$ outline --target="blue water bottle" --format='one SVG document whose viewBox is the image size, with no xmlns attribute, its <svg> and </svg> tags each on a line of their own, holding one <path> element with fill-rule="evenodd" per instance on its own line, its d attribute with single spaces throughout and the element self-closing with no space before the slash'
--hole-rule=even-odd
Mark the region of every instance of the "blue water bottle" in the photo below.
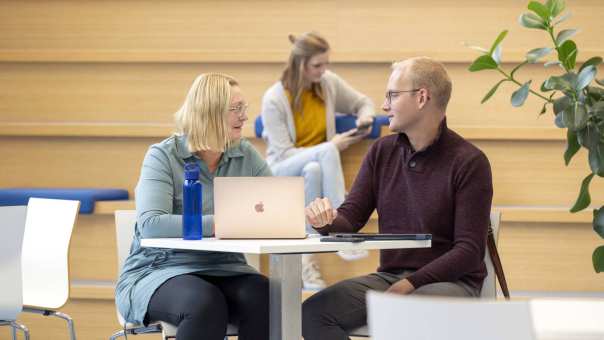
<svg viewBox="0 0 604 340">
<path fill-rule="evenodd" d="M 199 180 L 200 171 L 199 166 L 195 163 L 186 163 L 184 171 L 184 175 L 185 179 L 183 185 L 183 212 L 182 216 L 183 234 L 183 239 L 188 240 L 198 240 L 202 239 L 202 186 Z"/>
</svg>

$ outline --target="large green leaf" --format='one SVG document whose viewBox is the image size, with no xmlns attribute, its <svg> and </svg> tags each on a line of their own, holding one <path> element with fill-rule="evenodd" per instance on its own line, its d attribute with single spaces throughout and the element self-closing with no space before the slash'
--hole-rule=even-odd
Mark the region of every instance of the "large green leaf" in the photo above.
<svg viewBox="0 0 604 340">
<path fill-rule="evenodd" d="M 497 69 L 498 66 L 495 60 L 489 55 L 484 55 L 479 57 L 469 66 L 469 71 L 473 72 L 488 69 Z"/>
<path fill-rule="evenodd" d="M 597 273 L 604 272 L 604 246 L 600 246 L 594 250 L 592 257 L 593 265 L 594 265 L 594 269 Z"/>
<path fill-rule="evenodd" d="M 552 23 L 552 26 L 555 26 L 565 21 L 571 17 L 572 15 L 572 13 L 568 12 L 562 16 L 558 19 Z"/>
<path fill-rule="evenodd" d="M 484 97 L 481 102 L 481 104 L 485 103 L 487 100 L 491 98 L 493 94 L 497 91 L 498 87 L 504 82 L 508 80 L 507 79 L 503 79 L 494 85 Z"/>
<path fill-rule="evenodd" d="M 560 128 L 565 128 L 567 127 L 564 121 L 564 115 L 562 111 L 561 113 L 557 114 L 556 114 L 554 122 L 557 127 Z"/>
<path fill-rule="evenodd" d="M 517 90 L 512 94 L 511 98 L 511 102 L 514 107 L 518 107 L 523 105 L 526 100 L 527 99 L 530 87 L 531 80 L 529 80 L 529 81 L 525 83 Z"/>
<path fill-rule="evenodd" d="M 568 166 L 573 156 L 577 153 L 580 148 L 580 146 L 577 140 L 577 136 L 575 132 L 571 129 L 567 129 L 567 147 L 565 152 L 564 155 L 565 164 Z"/>
<path fill-rule="evenodd" d="M 589 65 L 581 70 L 578 75 L 577 78 L 577 83 L 575 87 L 575 91 L 580 91 L 591 83 L 595 77 L 596 73 L 596 67 L 593 65 Z"/>
<path fill-rule="evenodd" d="M 591 202 L 591 198 L 589 192 L 589 185 L 591 181 L 595 174 L 592 173 L 583 179 L 579 195 L 574 205 L 570 210 L 570 212 L 574 213 L 582 210 L 589 206 Z"/>
<path fill-rule="evenodd" d="M 559 32 L 556 38 L 556 46 L 559 46 L 576 34 L 579 31 L 575 29 L 567 29 Z"/>
<path fill-rule="evenodd" d="M 558 98 L 555 100 L 553 105 L 554 109 L 554 113 L 557 114 L 565 110 L 570 107 L 572 103 L 570 98 L 566 96 L 561 96 L 563 97 Z"/>
<path fill-rule="evenodd" d="M 577 46 L 573 40 L 566 40 L 558 49 L 558 56 L 559 60 L 564 66 L 568 70 L 574 69 L 578 51 L 577 50 Z"/>
<path fill-rule="evenodd" d="M 546 26 L 543 20 L 538 16 L 532 13 L 524 13 L 522 14 L 521 14 L 518 20 L 520 24 L 524 27 L 528 28 L 546 30 Z"/>
<path fill-rule="evenodd" d="M 571 83 L 572 79 L 565 75 L 561 76 L 552 76 L 545 80 L 545 81 L 542 86 L 542 89 L 551 90 L 558 90 L 563 91 L 572 90 L 573 88 L 573 84 Z"/>
<path fill-rule="evenodd" d="M 545 5 L 549 10 L 551 14 L 551 16 L 555 18 L 556 17 L 564 10 L 565 6 L 565 5 L 563 0 L 547 0 L 545 4 Z"/>
<path fill-rule="evenodd" d="M 591 65 L 595 66 L 597 67 L 601 62 L 602 64 L 603 60 L 601 57 L 597 56 L 589 59 L 585 62 L 584 62 L 579 70 L 580 73 L 584 68 L 585 68 Z"/>
<path fill-rule="evenodd" d="M 593 114 L 603 121 L 602 123 L 604 123 L 604 101 L 599 101 L 592 106 L 592 110 Z"/>
<path fill-rule="evenodd" d="M 566 127 L 572 130 L 575 130 L 575 107 L 574 103 L 573 103 L 563 111 L 561 113 L 564 124 Z M 581 131 L 576 131 L 577 133 L 577 137 L 580 144 L 581 144 L 581 139 L 582 135 Z"/>
<path fill-rule="evenodd" d="M 598 144 L 594 147 L 589 149 L 588 158 L 591 170 L 601 176 L 604 176 L 604 145 Z"/>
<path fill-rule="evenodd" d="M 497 45 L 497 46 L 491 56 L 495 62 L 499 65 L 501 64 L 501 59 L 502 49 L 501 45 Z"/>
<path fill-rule="evenodd" d="M 530 63 L 534 63 L 536 62 L 543 57 L 549 54 L 554 49 L 550 48 L 537 48 L 529 51 L 526 56 L 528 62 Z"/>
<path fill-rule="evenodd" d="M 603 206 L 599 208 L 601 209 L 594 209 L 593 213 L 594 215 L 593 222 L 593 226 L 594 230 L 600 237 L 604 238 L 604 206 Z"/>
<path fill-rule="evenodd" d="M 489 51 L 490 56 L 500 44 L 502 41 L 506 36 L 508 32 L 508 30 L 503 30 L 498 36 L 492 45 Z"/>
<path fill-rule="evenodd" d="M 574 112 L 574 127 L 576 130 L 580 130 L 585 128 L 587 124 L 588 116 L 584 105 L 578 102 L 575 103 Z"/>
<path fill-rule="evenodd" d="M 593 105 L 593 109 L 595 112 L 596 108 L 600 109 L 604 104 L 604 89 L 598 87 L 592 86 L 587 86 L 586 89 L 587 89 L 588 97 L 596 103 Z"/>
<path fill-rule="evenodd" d="M 556 61 L 558 60 L 554 61 L 550 61 L 545 63 L 544 66 L 544 67 L 548 67 L 552 66 L 561 65 L 560 61 Z"/>
<path fill-rule="evenodd" d="M 534 12 L 546 23 L 548 23 L 550 18 L 551 12 L 550 14 L 550 9 L 543 4 L 539 2 L 535 1 L 531 1 L 528 5 L 528 9 Z"/>
<path fill-rule="evenodd" d="M 604 142 L 602 139 L 602 135 L 594 125 L 590 125 L 585 129 L 584 138 L 585 139 L 584 143 L 588 150 L 588 161 L 592 172 L 600 176 L 604 176 Z"/>
</svg>

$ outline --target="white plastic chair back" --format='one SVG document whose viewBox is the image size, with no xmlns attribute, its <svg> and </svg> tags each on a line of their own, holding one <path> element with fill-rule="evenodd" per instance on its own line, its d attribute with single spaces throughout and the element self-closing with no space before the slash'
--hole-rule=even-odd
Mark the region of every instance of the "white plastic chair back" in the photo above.
<svg viewBox="0 0 604 340">
<path fill-rule="evenodd" d="M 23 306 L 22 281 L 21 259 L 23 238 L 25 226 L 26 210 L 26 206 L 8 206 L 4 207 L 0 207 L 0 233 L 2 233 L 2 244 L 0 247 L 0 320 L 7 321 L 15 321 Z"/>
<path fill-rule="evenodd" d="M 134 230 L 136 222 L 136 210 L 116 210 L 115 213 L 116 239 L 117 243 L 118 275 L 121 271 L 128 256 L 134 235 Z M 121 314 L 116 310 L 119 323 L 124 327 L 125 321 Z"/>
<path fill-rule="evenodd" d="M 80 202 L 75 200 L 67 200 L 30 198 L 27 209 L 27 214 L 22 256 L 23 284 L 23 305 L 48 309 L 58 309 L 65 304 L 69 296 L 69 270 L 68 261 L 69 247 L 73 228 L 78 213 Z"/>
<path fill-rule="evenodd" d="M 496 278 L 496 273 L 489 252 L 488 247 L 485 250 L 485 257 L 484 261 L 486 265 L 487 269 L 487 276 L 483 282 L 481 293 L 481 298 L 490 298 L 494 299 L 497 297 Z M 490 215 L 491 226 L 493 230 L 493 234 L 496 244 L 498 243 L 499 229 L 500 222 L 501 218 L 501 212 L 493 210 Z"/>
<path fill-rule="evenodd" d="M 131 245 L 134 235 L 134 230 L 136 222 L 136 210 L 116 210 L 115 213 L 116 235 L 118 258 L 118 270 L 120 273 L 129 254 Z M 164 339 L 169 338 L 175 338 L 177 330 L 175 326 L 165 322 L 160 322 L 162 326 L 162 335 Z M 124 318 L 116 308 L 116 314 L 119 322 L 122 327 L 136 327 L 141 325 L 125 324 Z M 230 324 L 227 327 L 227 334 L 233 335 L 237 334 L 237 328 Z"/>
<path fill-rule="evenodd" d="M 118 274 L 122 270 L 124 263 L 128 256 L 134 235 L 134 230 L 136 222 L 136 210 L 117 210 L 115 213 L 116 237 L 117 242 Z"/>
<path fill-rule="evenodd" d="M 471 340 L 534 340 L 535 336 L 529 303 L 525 301 L 502 302 L 491 300 L 432 297 L 406 296 L 370 291 L 368 295 L 368 319 L 370 332 L 373 340 L 426 339 Z"/>
</svg>

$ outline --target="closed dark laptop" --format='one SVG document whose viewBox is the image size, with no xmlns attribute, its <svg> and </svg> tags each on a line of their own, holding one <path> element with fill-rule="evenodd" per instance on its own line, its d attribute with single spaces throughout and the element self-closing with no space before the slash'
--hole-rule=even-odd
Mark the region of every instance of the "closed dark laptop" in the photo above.
<svg viewBox="0 0 604 340">
<path fill-rule="evenodd" d="M 376 233 L 330 233 L 330 237 L 343 238 L 361 238 L 365 240 L 431 240 L 433 235 L 429 234 L 398 234 Z"/>
</svg>

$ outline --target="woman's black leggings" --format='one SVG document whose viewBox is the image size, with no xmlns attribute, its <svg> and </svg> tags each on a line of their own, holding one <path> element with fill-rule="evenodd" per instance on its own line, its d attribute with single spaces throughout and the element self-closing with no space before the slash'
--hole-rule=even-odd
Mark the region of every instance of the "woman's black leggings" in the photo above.
<svg viewBox="0 0 604 340">
<path fill-rule="evenodd" d="M 233 276 L 207 276 L 194 273 L 174 277 L 163 283 L 154 293 L 149 303 L 146 318 L 146 322 L 164 321 L 177 326 L 176 340 L 220 340 L 224 339 L 228 322 L 238 326 L 238 340 L 267 340 L 269 336 L 269 286 L 267 277 L 257 274 L 248 274 Z"/>
</svg>

